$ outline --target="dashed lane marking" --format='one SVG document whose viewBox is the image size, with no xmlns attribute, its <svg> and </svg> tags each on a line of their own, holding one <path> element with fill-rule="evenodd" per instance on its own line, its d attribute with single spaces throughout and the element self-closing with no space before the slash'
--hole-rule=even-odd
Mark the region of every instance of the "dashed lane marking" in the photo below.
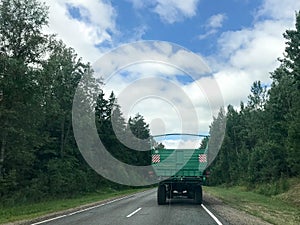
<svg viewBox="0 0 300 225">
<path fill-rule="evenodd" d="M 129 218 L 141 210 L 143 208 L 139 208 L 125 217 Z"/>
</svg>

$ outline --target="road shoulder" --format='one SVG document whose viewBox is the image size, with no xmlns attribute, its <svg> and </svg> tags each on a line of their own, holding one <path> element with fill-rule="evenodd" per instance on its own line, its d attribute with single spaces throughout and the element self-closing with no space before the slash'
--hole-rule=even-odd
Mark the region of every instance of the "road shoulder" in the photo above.
<svg viewBox="0 0 300 225">
<path fill-rule="evenodd" d="M 28 225 L 51 219 L 58 217 L 62 217 L 65 215 L 74 214 L 78 212 L 86 210 L 106 204 L 108 204 L 112 202 L 121 200 L 127 198 L 129 198 L 137 194 L 139 194 L 150 190 L 152 189 L 143 189 L 141 190 L 136 190 L 135 192 L 131 193 L 121 194 L 114 197 L 110 197 L 106 199 L 97 201 L 94 202 L 81 205 L 67 209 L 45 214 L 32 219 L 27 219 L 1 224 L 4 225 Z"/>
<path fill-rule="evenodd" d="M 209 206 L 211 210 L 215 212 L 219 217 L 227 223 L 233 225 L 271 225 L 271 224 L 259 218 L 249 214 L 243 211 L 233 208 L 230 206 L 223 203 L 223 201 L 208 193 L 204 192 L 203 198 L 204 202 L 205 205 Z"/>
</svg>

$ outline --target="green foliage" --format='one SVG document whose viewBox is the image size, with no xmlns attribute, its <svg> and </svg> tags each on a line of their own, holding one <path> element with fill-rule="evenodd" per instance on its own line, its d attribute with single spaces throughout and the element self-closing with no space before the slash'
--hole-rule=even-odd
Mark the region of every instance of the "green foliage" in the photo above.
<svg viewBox="0 0 300 225">
<path fill-rule="evenodd" d="M 150 131 L 149 126 L 145 121 L 143 117 L 139 114 L 138 113 L 135 117 L 131 118 L 129 118 L 128 124 L 127 131 L 132 133 L 136 138 L 135 140 L 134 138 L 134 145 L 139 150 L 132 154 L 136 157 L 132 159 L 132 160 L 131 164 L 140 165 L 140 166 L 145 165 L 149 165 L 151 161 L 150 144 L 149 138 L 150 136 Z"/>
<path fill-rule="evenodd" d="M 13 57 L 16 59 L 21 61 L 26 64 L 30 63 L 39 62 L 41 57 L 45 50 L 45 45 L 47 41 L 47 36 L 41 33 L 43 26 L 47 25 L 47 7 L 39 2 L 34 0 L 16 0 L 12 1 L 6 0 L 2 0 L 0 4 L 0 35 L 1 51 L 9 57 Z"/>
<path fill-rule="evenodd" d="M 287 41 L 284 58 L 279 60 L 281 64 L 271 75 L 273 82 L 268 92 L 259 81 L 254 82 L 251 88 L 251 93 L 248 98 L 248 104 L 241 103 L 241 107 L 240 111 L 235 110 L 232 106 L 228 105 L 226 116 L 227 122 L 224 140 L 216 160 L 211 166 L 211 171 L 210 184 L 245 184 L 251 188 L 259 187 L 259 192 L 267 195 L 277 194 L 286 188 L 284 181 L 286 177 L 300 176 L 300 105 L 299 88 L 300 56 L 299 52 L 300 46 L 300 13 L 296 13 L 296 30 L 288 30 L 284 35 Z"/>
<path fill-rule="evenodd" d="M 117 133 L 126 137 L 127 127 L 131 130 L 136 137 L 143 139 L 149 138 L 149 129 L 142 116 L 138 115 L 126 123 L 113 92 L 106 100 L 100 87 L 103 82 L 92 77 L 94 72 L 89 63 L 83 63 L 72 48 L 68 48 L 65 44 L 54 36 L 42 34 L 42 29 L 47 23 L 47 7 L 37 0 L 2 0 L 0 4 L 0 200 L 1 204 L 12 204 L 36 201 L 52 197 L 68 197 L 88 192 L 111 186 L 121 189 L 125 186 L 113 184 L 100 176 L 89 167 L 81 155 L 75 140 L 72 127 L 72 108 L 74 95 L 78 85 L 82 85 L 81 91 L 85 92 L 85 103 L 90 106 L 97 99 L 95 107 L 87 107 L 87 110 L 94 110 L 98 132 L 101 139 L 113 155 L 123 161 L 131 164 L 142 165 L 149 163 L 149 154 L 133 151 L 118 141 Z"/>
<path fill-rule="evenodd" d="M 289 188 L 289 184 L 287 179 L 285 178 L 280 178 L 279 180 L 269 183 L 257 184 L 255 187 L 255 192 L 259 194 L 262 194 L 268 196 L 273 196 L 286 192 Z"/>
</svg>

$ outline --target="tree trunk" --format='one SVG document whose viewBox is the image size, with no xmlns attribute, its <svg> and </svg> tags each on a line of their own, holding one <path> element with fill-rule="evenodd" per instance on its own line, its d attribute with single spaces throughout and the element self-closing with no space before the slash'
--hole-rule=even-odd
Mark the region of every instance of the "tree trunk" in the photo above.
<svg viewBox="0 0 300 225">
<path fill-rule="evenodd" d="M 2 173 L 4 161 L 5 150 L 6 142 L 6 134 L 3 134 L 1 144 L 0 160 L 0 175 L 4 174 Z"/>
<path fill-rule="evenodd" d="M 65 116 L 63 116 L 63 120 L 61 122 L 61 133 L 60 148 L 60 155 L 62 159 L 64 154 L 64 152 L 63 154 L 64 150 L 64 141 L 65 131 L 64 133 L 65 125 Z"/>
<path fill-rule="evenodd" d="M 72 122 L 72 120 L 70 120 L 68 126 L 67 130 L 64 137 L 64 141 L 63 145 L 65 146 L 70 133 Z"/>
</svg>

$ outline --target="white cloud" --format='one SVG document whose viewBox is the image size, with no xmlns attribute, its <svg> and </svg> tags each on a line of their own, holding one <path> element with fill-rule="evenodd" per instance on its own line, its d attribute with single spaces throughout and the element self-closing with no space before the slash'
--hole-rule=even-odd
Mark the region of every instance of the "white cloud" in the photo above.
<svg viewBox="0 0 300 225">
<path fill-rule="evenodd" d="M 198 0 L 187 0 L 183 1 L 173 0 L 157 0 L 157 4 L 154 10 L 157 14 L 159 14 L 162 20 L 168 23 L 173 23 L 182 20 L 182 18 L 188 18 L 192 17 L 196 15 L 196 12 Z"/>
<path fill-rule="evenodd" d="M 208 37 L 217 33 L 219 29 L 223 26 L 223 24 L 224 20 L 228 17 L 224 14 L 217 14 L 212 16 L 207 20 L 207 21 L 205 25 L 206 31 L 207 29 L 206 33 L 199 35 L 198 38 L 200 40 L 202 40 Z"/>
<path fill-rule="evenodd" d="M 63 40 L 66 45 L 75 49 L 78 54 L 86 61 L 94 62 L 103 53 L 104 49 L 95 48 L 96 46 L 104 42 L 112 43 L 111 33 L 117 33 L 115 23 L 116 13 L 112 6 L 104 1 L 100 1 L 88 0 L 84 1 L 74 0 L 45 0 L 46 4 L 50 6 L 49 13 L 49 26 L 45 32 L 57 34 L 59 38 Z M 67 9 L 67 5 L 71 5 L 77 7 L 80 12 L 81 16 L 85 18 L 82 22 L 81 20 L 72 18 Z"/>
<path fill-rule="evenodd" d="M 196 15 L 197 11 L 197 5 L 199 1 L 200 0 L 187 0 L 183 1 L 173 0 L 127 0 L 131 2 L 136 9 L 144 8 L 148 8 L 152 11 L 159 15 L 162 21 L 171 24 L 176 22 L 181 21 L 186 18 L 190 18 Z"/>
<path fill-rule="evenodd" d="M 212 29 L 203 34 L 199 35 L 198 34 L 198 39 L 201 40 L 206 39 L 208 37 L 217 33 L 217 30 L 216 29 Z"/>
<path fill-rule="evenodd" d="M 286 28 L 286 26 L 280 22 L 268 20 L 257 23 L 252 29 L 246 29 L 235 32 L 225 32 L 219 40 L 221 48 L 221 54 L 228 59 L 227 63 L 234 68 L 249 71 L 254 79 L 263 79 L 265 82 L 265 77 L 278 65 L 277 58 L 281 56 L 284 50 L 285 45 L 282 35 Z"/>
<path fill-rule="evenodd" d="M 116 73 L 108 82 L 104 89 L 106 94 L 113 90 L 114 90 L 118 99 L 118 104 L 120 104 L 122 111 L 127 119 L 137 113 L 142 114 L 146 119 L 147 123 L 151 124 L 154 121 L 160 120 L 160 124 L 152 124 L 156 127 L 160 125 L 160 129 L 152 130 L 152 134 L 157 134 L 177 132 L 184 132 L 198 133 L 199 130 L 207 132 L 206 128 L 209 126 L 206 122 L 204 127 L 202 119 L 206 121 L 207 117 L 203 118 L 203 111 L 209 110 L 209 105 L 207 104 L 205 109 L 203 110 L 202 105 L 196 106 L 186 90 L 182 84 L 168 76 L 180 73 L 182 72 L 163 64 L 147 63 L 144 65 L 142 64 L 130 66 L 133 68 L 126 68 L 130 75 L 128 78 Z M 193 89 L 193 94 L 198 93 L 198 97 L 201 98 L 201 92 L 198 86 L 198 90 Z M 198 109 L 202 109 L 200 113 Z"/>
<path fill-rule="evenodd" d="M 297 1 L 289 1 L 291 6 L 284 1 L 272 0 L 265 0 L 263 4 L 255 16 L 254 23 L 251 27 L 244 28 L 240 30 L 223 32 L 218 41 L 220 50 L 219 57 L 214 56 L 210 66 L 215 70 L 214 76 L 220 85 L 226 104 L 231 104 L 237 107 L 241 101 L 247 102 L 247 97 L 250 93 L 250 88 L 254 81 L 259 80 L 267 84 L 271 82 L 269 73 L 279 66 L 278 57 L 283 57 L 285 45 L 285 41 L 282 34 L 287 30 L 294 27 L 295 19 L 294 11 L 299 3 L 294 3 Z"/>
<path fill-rule="evenodd" d="M 127 1 L 132 3 L 134 8 L 139 9 L 145 7 L 146 7 L 147 4 L 149 4 L 149 1 L 145 0 L 127 0 Z"/>
<path fill-rule="evenodd" d="M 157 42 L 141 42 L 121 47 L 108 55 L 106 60 L 101 61 L 93 68 L 101 74 L 108 74 L 108 79 L 105 81 L 104 92 L 107 93 L 114 91 L 125 117 L 132 116 L 138 112 L 143 115 L 148 123 L 158 119 L 163 122 L 163 129 L 168 133 L 176 132 L 201 133 L 207 133 L 209 124 L 211 122 L 215 108 L 219 109 L 219 104 L 216 108 L 214 105 L 221 103 L 215 99 L 218 92 L 212 82 L 206 82 L 207 78 L 200 78 L 209 71 L 206 65 L 194 53 L 166 42 Z M 189 84 L 185 84 L 179 80 L 175 75 L 187 76 L 183 71 L 196 77 L 180 78 L 183 79 L 193 79 L 199 81 Z M 138 61 L 138 63 L 130 63 Z"/>
<path fill-rule="evenodd" d="M 221 28 L 223 25 L 224 20 L 227 18 L 225 14 L 218 14 L 211 16 L 208 20 L 206 26 L 209 28 Z"/>
<path fill-rule="evenodd" d="M 218 82 L 222 94 L 226 104 L 231 104 L 238 106 L 241 100 L 245 101 L 250 92 L 250 87 L 255 80 L 260 80 L 265 83 L 270 82 L 269 75 L 278 65 L 277 58 L 282 56 L 284 49 L 284 40 L 282 36 L 286 29 L 294 27 L 295 10 L 300 9 L 300 1 L 290 0 L 265 0 L 253 19 L 253 25 L 240 30 L 224 32 L 219 39 L 219 53 L 209 65 L 214 69 L 213 77 L 208 79 L 201 76 L 204 72 L 208 72 L 207 67 L 197 61 L 189 51 L 176 51 L 166 42 L 157 42 L 156 46 L 147 46 L 140 43 L 139 48 L 125 47 L 122 54 L 111 55 L 111 59 L 101 68 L 100 75 L 105 75 L 107 71 L 115 70 L 121 65 L 128 65 L 133 58 L 141 61 L 149 59 L 155 59 L 162 62 L 168 60 L 173 64 L 192 74 L 200 71 L 199 77 L 194 78 L 195 82 L 186 85 L 178 82 L 171 76 L 179 72 L 174 67 L 163 64 L 154 65 L 150 63 L 135 65 L 135 69 L 128 67 L 131 75 L 126 77 L 116 76 L 105 88 L 105 93 L 109 94 L 112 89 L 118 94 L 127 88 L 133 81 L 151 76 L 169 76 L 168 79 L 176 84 L 185 94 L 191 100 L 198 117 L 199 132 L 207 133 L 213 114 L 205 93 L 201 88 L 209 87 L 209 80 L 213 78 Z M 113 44 L 113 35 L 118 34 L 115 22 L 117 14 L 113 7 L 106 0 L 90 0 L 86 1 L 72 0 L 46 0 L 47 4 L 51 6 L 49 16 L 50 22 L 48 32 L 56 33 L 69 46 L 74 48 L 78 54 L 86 60 L 93 62 L 106 50 L 95 48 L 96 44 L 107 42 Z M 161 100 L 153 99 L 142 100 L 130 106 L 130 114 L 140 112 L 150 124 L 152 120 L 159 119 L 163 121 L 166 132 L 179 132 L 182 125 L 181 117 L 175 109 L 181 110 L 188 116 L 189 111 L 184 111 L 187 105 L 184 100 L 176 102 L 175 97 L 180 100 L 177 92 L 172 89 L 164 91 L 164 85 L 157 83 L 137 86 L 131 90 L 132 94 L 138 93 L 145 94 L 148 87 L 157 92 L 158 95 L 162 95 L 176 103 L 174 106 Z M 179 1 L 175 0 L 144 0 L 127 0 L 132 2 L 136 8 L 148 8 L 160 16 L 161 20 L 167 23 L 174 23 L 196 15 L 198 0 Z M 209 18 L 206 27 L 207 33 L 199 36 L 200 39 L 216 33 L 223 23 L 227 16 L 223 14 L 216 14 Z M 67 11 L 67 3 L 79 8 L 81 15 L 87 19 L 83 21 L 72 18 Z M 137 39 L 142 38 L 147 27 L 142 25 L 135 33 Z M 126 99 L 121 103 L 122 108 L 129 104 Z M 193 120 L 186 122 L 194 128 Z"/>
<path fill-rule="evenodd" d="M 184 50 L 178 46 L 171 43 L 159 41 L 143 41 L 134 43 L 121 46 L 108 54 L 104 56 L 101 60 L 94 64 L 94 68 L 99 75 L 107 77 L 113 72 L 116 71 L 122 67 L 132 65 L 132 63 L 143 63 L 151 61 L 162 64 L 167 64 L 175 68 L 179 68 L 187 73 L 195 75 L 194 79 L 198 79 L 200 77 L 204 74 L 209 72 L 209 69 L 202 59 L 198 56 L 189 50 Z M 148 70 L 144 70 L 145 73 Z"/>
<path fill-rule="evenodd" d="M 259 18 L 260 17 L 269 17 L 276 20 L 293 20 L 296 10 L 297 12 L 300 8 L 300 1 L 296 0 L 283 0 L 285 1 L 279 0 L 264 0 L 264 2 L 258 11 L 256 16 Z"/>
<path fill-rule="evenodd" d="M 144 35 L 145 35 L 147 30 L 148 30 L 148 26 L 146 25 L 142 25 L 138 26 L 134 28 L 132 34 L 133 32 L 133 37 L 128 41 L 131 42 L 142 40 Z"/>
<path fill-rule="evenodd" d="M 225 105 L 229 105 L 230 104 L 234 106 L 238 107 L 241 101 L 246 99 L 250 92 L 250 88 L 252 84 L 255 79 L 252 78 L 250 74 L 245 71 L 240 70 L 232 68 L 231 69 L 227 68 L 229 69 L 224 69 L 214 74 L 215 79 L 216 79 L 219 84 L 221 91 L 225 101 Z"/>
<path fill-rule="evenodd" d="M 197 140 L 164 140 L 160 142 L 163 143 L 166 149 L 195 149 L 200 147 L 201 139 Z"/>
</svg>

